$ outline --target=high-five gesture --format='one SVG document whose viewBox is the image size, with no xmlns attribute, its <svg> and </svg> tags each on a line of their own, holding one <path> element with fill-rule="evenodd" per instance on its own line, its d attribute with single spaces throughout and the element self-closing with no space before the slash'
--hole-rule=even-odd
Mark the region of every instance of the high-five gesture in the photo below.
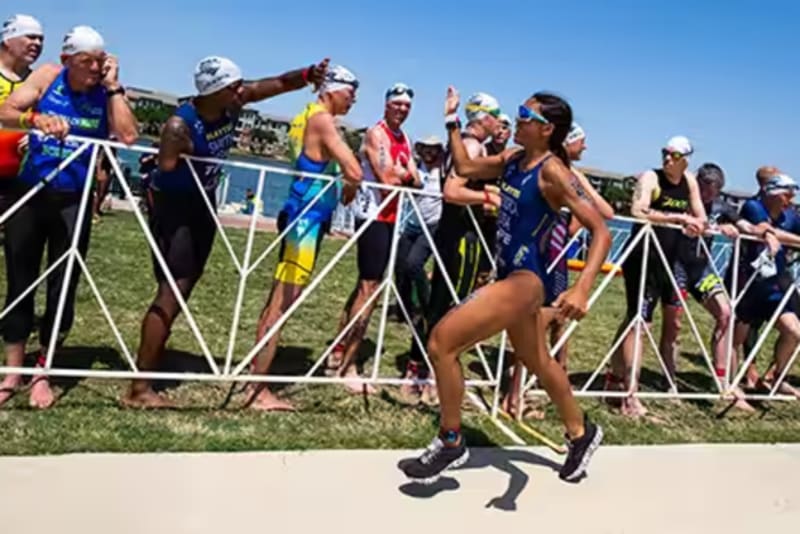
<svg viewBox="0 0 800 534">
<path fill-rule="evenodd" d="M 459 93 L 453 85 L 448 87 L 446 102 L 445 103 L 445 116 L 453 114 L 457 111 L 459 104 Z"/>
<path fill-rule="evenodd" d="M 315 91 L 318 90 L 326 75 L 329 62 L 329 58 L 325 58 L 319 63 L 308 68 L 306 75 L 307 81 L 308 83 L 313 85 Z"/>
</svg>

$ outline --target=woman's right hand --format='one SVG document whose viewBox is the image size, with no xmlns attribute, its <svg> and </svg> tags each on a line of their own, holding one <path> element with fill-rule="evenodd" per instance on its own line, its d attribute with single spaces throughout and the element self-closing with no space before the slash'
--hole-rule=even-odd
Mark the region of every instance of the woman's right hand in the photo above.
<svg viewBox="0 0 800 534">
<path fill-rule="evenodd" d="M 448 87 L 446 102 L 445 103 L 445 116 L 453 114 L 457 111 L 459 104 L 459 93 L 453 85 Z"/>
</svg>

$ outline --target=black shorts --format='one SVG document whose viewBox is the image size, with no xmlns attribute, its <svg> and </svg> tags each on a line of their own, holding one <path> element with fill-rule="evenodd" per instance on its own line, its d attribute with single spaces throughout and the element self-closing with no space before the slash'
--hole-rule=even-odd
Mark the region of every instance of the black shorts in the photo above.
<svg viewBox="0 0 800 534">
<path fill-rule="evenodd" d="M 7 210 L 13 206 L 14 202 L 19 199 L 21 195 L 19 191 L 20 188 L 14 177 L 0 177 L 0 215 L 4 214 Z"/>
<path fill-rule="evenodd" d="M 715 272 L 710 262 L 706 262 L 705 267 L 697 266 L 686 269 L 685 277 L 688 290 L 695 300 L 702 304 L 712 297 L 725 291 L 723 279 Z M 680 276 L 680 271 L 676 276 Z"/>
<path fill-rule="evenodd" d="M 490 259 L 490 255 L 494 254 L 496 250 L 497 226 L 496 227 L 497 218 L 485 215 L 481 225 L 481 231 L 488 247 L 480 256 L 478 269 L 480 273 L 489 273 L 492 271 L 492 267 Z"/>
<path fill-rule="evenodd" d="M 216 229 L 214 220 L 200 193 L 195 191 L 179 192 L 181 193 L 155 191 L 153 197 L 153 208 L 150 214 L 150 227 L 160 251 L 172 275 L 175 280 L 186 279 L 197 280 L 202 275 L 213 245 Z M 159 283 L 167 279 L 153 253 L 154 274 Z M 214 195 L 210 196 L 211 205 L 216 209 L 216 201 Z"/>
<path fill-rule="evenodd" d="M 788 288 L 783 280 L 779 283 L 768 280 L 756 280 L 739 301 L 736 310 L 736 320 L 749 325 L 760 325 L 768 322 L 778 309 Z M 781 309 L 780 315 L 788 313 L 798 313 L 800 309 L 800 300 L 795 292 Z"/>
<path fill-rule="evenodd" d="M 642 254 L 635 250 L 626 260 L 623 265 L 623 275 L 625 286 L 627 309 L 627 320 L 632 320 L 639 312 L 647 323 L 652 322 L 653 314 L 659 302 L 666 306 L 681 307 L 681 301 L 664 267 L 659 258 L 651 257 L 648 263 L 645 278 L 644 297 L 639 310 L 639 294 L 642 269 Z M 686 293 L 686 279 L 684 269 L 673 269 L 677 284 L 684 297 Z"/>
<path fill-rule="evenodd" d="M 376 281 L 382 280 L 389 260 L 393 238 L 394 224 L 389 222 L 356 220 L 356 230 L 360 229 L 363 224 L 370 224 L 357 241 L 357 260 L 359 275 L 359 280 Z"/>
</svg>

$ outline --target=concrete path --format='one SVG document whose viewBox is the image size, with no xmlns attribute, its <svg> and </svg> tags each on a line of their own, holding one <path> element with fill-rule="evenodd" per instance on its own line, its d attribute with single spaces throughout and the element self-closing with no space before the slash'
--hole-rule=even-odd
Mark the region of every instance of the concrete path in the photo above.
<svg viewBox="0 0 800 534">
<path fill-rule="evenodd" d="M 603 447 L 596 454 L 588 478 L 576 485 L 563 483 L 557 477 L 558 457 L 543 449 L 474 449 L 471 463 L 428 489 L 407 483 L 395 465 L 414 451 L 333 451 L 218 454 L 80 455 L 26 458 L 0 458 L 0 532 L 110 534 L 145 533 L 376 533 L 506 533 L 704 533 L 797 532 L 800 527 L 800 445 Z"/>
</svg>

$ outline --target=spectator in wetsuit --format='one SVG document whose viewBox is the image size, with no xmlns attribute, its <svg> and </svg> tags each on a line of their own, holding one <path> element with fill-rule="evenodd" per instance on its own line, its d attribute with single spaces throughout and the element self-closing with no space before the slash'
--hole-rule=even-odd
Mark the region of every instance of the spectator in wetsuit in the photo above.
<svg viewBox="0 0 800 534">
<path fill-rule="evenodd" d="M 688 169 L 688 158 L 694 151 L 687 137 L 677 136 L 670 139 L 662 150 L 662 167 L 644 172 L 637 180 L 632 205 L 632 215 L 649 223 L 681 225 L 684 231 L 697 237 L 706 227 L 706 218 L 696 178 Z M 645 275 L 643 301 L 639 302 L 640 288 L 643 260 L 644 240 L 640 242 L 623 264 L 627 311 L 618 331 L 618 336 L 622 335 L 632 320 L 639 316 L 650 329 L 656 304 L 661 301 L 663 314 L 660 352 L 668 370 L 674 374 L 674 345 L 677 339 L 681 302 L 656 249 L 656 243 L 651 241 Z M 637 391 L 644 335 L 639 339 L 639 356 L 634 354 L 636 329 L 630 327 L 620 348 L 612 356 L 611 371 L 607 377 L 607 390 Z M 670 271 L 677 274 L 676 263 L 689 247 L 682 230 L 661 226 L 653 226 L 653 232 L 669 264 Z M 637 398 L 632 395 L 622 400 L 621 408 L 624 415 L 636 417 L 645 415 L 647 411 Z M 633 242 L 642 226 L 642 222 L 633 226 L 627 246 Z M 685 289 L 685 281 L 677 279 L 680 290 Z"/>
<path fill-rule="evenodd" d="M 715 373 L 723 388 L 727 388 L 725 381 L 727 374 L 727 348 L 731 326 L 731 305 L 722 280 L 715 268 L 709 255 L 712 245 L 713 235 L 707 235 L 701 239 L 706 243 L 703 248 L 699 237 L 691 240 L 687 256 L 681 266 L 684 270 L 688 291 L 714 318 L 715 324 L 711 341 Z M 740 216 L 736 209 L 722 201 L 719 196 L 725 184 L 725 176 L 723 170 L 715 163 L 705 163 L 697 170 L 697 179 L 703 203 L 709 222 L 709 229 L 720 233 L 727 238 L 734 239 L 742 232 L 754 235 L 758 235 L 768 228 L 752 224 Z M 748 411 L 754 410 L 743 398 L 743 392 L 737 388 L 734 392 L 736 407 Z M 767 238 L 773 256 L 780 245 L 773 234 L 768 233 Z M 731 361 L 731 372 L 735 373 L 737 365 L 735 357 Z"/>
<path fill-rule="evenodd" d="M 482 249 L 476 228 L 467 212 L 467 206 L 481 206 L 485 209 L 494 210 L 500 200 L 497 188 L 463 178 L 454 173 L 452 159 L 449 155 L 446 167 L 446 179 L 443 185 L 444 204 L 441 217 L 435 238 L 435 244 L 459 301 L 464 300 L 475 288 Z M 485 142 L 496 132 L 501 111 L 497 99 L 485 93 L 476 93 L 469 100 L 465 108 L 468 123 L 461 133 L 470 159 L 486 156 Z M 439 265 L 435 263 L 429 305 L 426 311 L 424 327 L 420 337 L 423 344 L 427 344 L 427 335 L 455 303 L 452 294 Z M 428 378 L 428 369 L 416 340 L 412 338 L 410 354 L 410 360 L 418 364 L 420 378 Z M 420 399 L 427 404 L 437 403 L 435 388 L 425 386 Z"/>
<path fill-rule="evenodd" d="M 787 246 L 800 247 L 800 217 L 792 207 L 792 201 L 799 188 L 796 182 L 785 174 L 778 174 L 767 180 L 760 195 L 745 202 L 740 213 L 741 217 L 754 225 L 770 224 L 761 234 L 768 239 L 772 234 L 782 243 L 774 257 L 775 272 L 769 276 L 756 275 L 749 290 L 742 295 L 736 309 L 736 322 L 734 338 L 734 348 L 744 344 L 752 326 L 769 321 L 774 314 L 778 314 L 775 325 L 779 333 L 774 350 L 774 362 L 764 375 L 759 378 L 754 368 L 750 370 L 746 386 L 771 390 L 791 360 L 793 354 L 800 342 L 800 321 L 797 316 L 800 305 L 797 298 L 791 298 L 784 303 L 783 298 L 794 282 L 787 261 Z M 757 269 L 752 264 L 764 252 L 765 244 L 751 242 L 742 247 L 741 258 L 738 266 L 737 286 L 740 291 Z M 777 387 L 777 392 L 800 397 L 800 392 L 783 380 Z"/>
<path fill-rule="evenodd" d="M 486 243 L 487 249 L 480 255 L 476 288 L 483 286 L 489 281 L 492 271 L 490 257 L 495 255 L 497 227 L 497 216 L 491 212 L 483 210 L 473 210 Z M 512 122 L 509 116 L 503 113 L 499 116 L 498 127 L 491 139 L 486 145 L 486 155 L 497 155 L 505 151 L 511 135 Z M 486 181 L 487 185 L 499 186 L 500 176 L 496 180 Z"/>
</svg>

